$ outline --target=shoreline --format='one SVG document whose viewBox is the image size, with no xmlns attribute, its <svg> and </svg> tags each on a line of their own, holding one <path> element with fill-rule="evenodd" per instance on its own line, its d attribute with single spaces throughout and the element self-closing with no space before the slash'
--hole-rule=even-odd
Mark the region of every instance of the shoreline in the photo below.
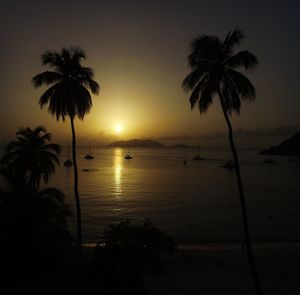
<svg viewBox="0 0 300 295">
<path fill-rule="evenodd" d="M 219 242 L 211 242 L 187 241 L 175 240 L 178 246 L 178 250 L 216 250 L 226 250 L 243 249 L 242 242 L 223 242 L 225 241 Z M 252 242 L 253 249 L 271 248 L 294 247 L 300 247 L 300 240 L 292 240 L 288 241 L 266 241 Z M 83 248 L 91 248 L 95 247 L 98 243 L 102 243 L 101 239 L 99 242 L 88 242 L 83 244 Z"/>
</svg>

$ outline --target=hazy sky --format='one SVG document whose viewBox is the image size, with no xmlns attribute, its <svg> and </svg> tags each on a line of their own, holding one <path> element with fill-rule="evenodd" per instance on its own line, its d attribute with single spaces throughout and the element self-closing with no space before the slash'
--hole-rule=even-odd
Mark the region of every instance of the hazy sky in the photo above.
<svg viewBox="0 0 300 295">
<path fill-rule="evenodd" d="M 239 48 L 251 50 L 259 58 L 260 66 L 249 75 L 257 89 L 257 100 L 253 103 L 244 103 L 239 117 L 233 116 L 234 129 L 275 129 L 281 126 L 300 126 L 300 80 L 299 73 L 300 61 L 299 57 L 300 49 L 300 5 L 298 1 L 214 1 L 174 1 L 112 1 L 62 1 L 25 1 L 3 0 L 1 4 L 1 62 L 0 113 L 1 119 L 0 138 L 11 138 L 18 127 L 43 125 L 59 140 L 70 137 L 69 121 L 57 123 L 49 114 L 46 109 L 40 110 L 38 103 L 39 96 L 45 88 L 34 90 L 30 82 L 32 77 L 45 69 L 40 64 L 40 55 L 45 49 L 53 50 L 76 45 L 82 47 L 88 55 L 85 64 L 95 70 L 95 79 L 101 86 L 100 96 L 93 96 L 94 107 L 83 123 L 76 122 L 78 136 L 89 140 L 97 138 L 109 141 L 115 137 L 115 124 L 123 124 L 123 129 L 118 138 L 149 137 L 169 137 L 196 136 L 226 131 L 226 127 L 217 98 L 214 104 L 205 115 L 200 115 L 197 109 L 191 112 L 187 94 L 181 88 L 181 82 L 189 71 L 186 60 L 189 50 L 190 41 L 199 34 L 214 34 L 223 38 L 229 30 L 237 26 L 245 32 L 246 40 Z"/>
</svg>

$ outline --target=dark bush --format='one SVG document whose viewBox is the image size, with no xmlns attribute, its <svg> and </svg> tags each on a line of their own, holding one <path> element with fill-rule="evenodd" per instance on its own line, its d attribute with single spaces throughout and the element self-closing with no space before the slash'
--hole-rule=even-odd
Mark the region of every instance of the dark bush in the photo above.
<svg viewBox="0 0 300 295">
<path fill-rule="evenodd" d="M 89 291 L 104 294 L 144 294 L 144 275 L 156 276 L 160 274 L 162 270 L 162 255 L 172 254 L 176 249 L 176 244 L 172 238 L 156 227 L 148 220 L 141 224 L 137 223 L 132 223 L 128 220 L 111 226 L 104 232 L 104 241 L 98 244 L 95 249 L 89 270 L 84 272 L 87 277 L 87 281 L 92 279 L 88 287 Z"/>
</svg>

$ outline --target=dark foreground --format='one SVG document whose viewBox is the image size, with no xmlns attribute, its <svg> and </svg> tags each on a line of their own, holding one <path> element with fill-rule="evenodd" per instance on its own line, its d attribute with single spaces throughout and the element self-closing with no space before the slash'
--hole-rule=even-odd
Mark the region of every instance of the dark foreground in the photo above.
<svg viewBox="0 0 300 295">
<path fill-rule="evenodd" d="M 215 246 L 211 245 L 203 246 L 189 245 L 179 246 L 178 252 L 172 257 L 166 257 L 164 261 L 164 273 L 157 278 L 146 278 L 146 287 L 150 294 L 161 295 L 170 294 L 174 295 L 191 294 L 207 294 L 212 295 L 217 294 L 244 295 L 256 293 L 252 281 L 245 251 L 241 249 L 240 245 L 235 245 Z M 281 244 L 255 245 L 255 252 L 257 259 L 257 264 L 261 277 L 265 294 L 300 294 L 300 243 L 290 243 L 288 244 Z"/>
</svg>

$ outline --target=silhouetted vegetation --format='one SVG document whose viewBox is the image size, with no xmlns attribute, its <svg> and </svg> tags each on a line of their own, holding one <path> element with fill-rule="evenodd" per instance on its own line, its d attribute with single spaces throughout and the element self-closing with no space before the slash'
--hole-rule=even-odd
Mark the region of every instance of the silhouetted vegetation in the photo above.
<svg viewBox="0 0 300 295">
<path fill-rule="evenodd" d="M 56 188 L 39 188 L 41 183 L 47 183 L 55 171 L 55 164 L 60 164 L 57 156 L 60 149 L 58 145 L 44 143 L 50 140 L 50 135 L 42 126 L 32 130 L 28 127 L 20 129 L 17 133 L 17 140 L 9 143 L 1 160 L 0 173 L 0 230 L 1 234 L 0 251 L 1 266 L 3 271 L 0 289 L 3 294 L 13 294 L 32 295 L 37 294 L 56 295 L 69 293 L 80 294 L 91 294 L 97 292 L 104 294 L 142 294 L 144 290 L 143 279 L 145 275 L 158 276 L 162 269 L 162 254 L 172 254 L 176 249 L 176 243 L 162 231 L 146 220 L 143 224 L 135 224 L 127 221 L 111 226 L 105 230 L 103 243 L 99 243 L 92 253 L 87 252 L 85 256 L 81 256 L 68 228 L 67 220 L 71 213 L 65 202 L 64 194 Z"/>
<path fill-rule="evenodd" d="M 2 168 L 15 179 L 19 179 L 32 188 L 38 188 L 42 179 L 43 183 L 47 183 L 55 171 L 55 167 L 59 164 L 58 156 L 60 152 L 60 145 L 47 143 L 51 140 L 51 134 L 46 132 L 45 128 L 39 126 L 33 130 L 29 127 L 18 130 L 16 134 L 17 140 L 10 142 L 6 147 L 5 153 L 1 161 Z"/>
<path fill-rule="evenodd" d="M 83 120 L 85 114 L 89 112 L 92 106 L 92 99 L 89 90 L 94 94 L 98 94 L 99 90 L 99 86 L 97 82 L 93 80 L 94 74 L 93 70 L 88 67 L 82 67 L 81 62 L 87 57 L 81 48 L 62 48 L 61 52 L 51 51 L 44 52 L 41 56 L 42 65 L 46 66 L 51 69 L 41 73 L 32 78 L 32 82 L 35 88 L 45 85 L 52 85 L 42 95 L 39 100 L 41 108 L 48 103 L 48 110 L 51 115 L 55 116 L 58 121 L 60 118 L 64 121 L 67 115 L 70 119 L 72 134 L 72 155 L 74 174 L 74 191 L 76 203 L 77 223 L 77 232 L 78 246 L 82 248 L 81 217 L 80 201 L 78 189 L 78 172 L 76 156 L 76 138 L 74 122 L 76 117 Z"/>
<path fill-rule="evenodd" d="M 65 203 L 63 193 L 55 188 L 46 188 L 39 190 L 40 181 L 46 183 L 54 172 L 55 168 L 54 163 L 58 163 L 57 153 L 59 149 L 58 145 L 50 144 L 46 145 L 44 140 L 50 140 L 50 136 L 43 128 L 39 127 L 33 130 L 29 128 L 21 129 L 17 133 L 17 140 L 8 144 L 6 153 L 1 160 L 0 189 L 0 230 L 1 234 L 0 251 L 0 257 L 2 273 L 1 293 L 6 294 L 64 294 L 73 289 L 77 270 L 76 249 L 67 226 L 67 219 L 70 215 L 70 211 Z"/>
<path fill-rule="evenodd" d="M 244 192 L 240 171 L 238 156 L 233 138 L 233 131 L 229 117 L 233 111 L 239 113 L 241 106 L 241 99 L 250 101 L 255 99 L 256 95 L 254 86 L 244 74 L 237 70 L 242 69 L 248 70 L 257 66 L 258 62 L 256 57 L 248 51 L 234 52 L 234 47 L 239 45 L 244 38 L 244 33 L 240 30 L 229 31 L 224 41 L 216 36 L 201 35 L 193 40 L 191 44 L 191 52 L 188 58 L 188 63 L 192 71 L 183 81 L 182 85 L 185 91 L 191 91 L 190 100 L 191 107 L 193 109 L 197 103 L 200 113 L 206 112 L 212 103 L 215 96 L 218 95 L 224 116 L 228 129 L 230 146 L 232 151 L 239 193 L 242 212 L 245 241 L 251 270 L 257 292 L 258 295 L 263 293 L 254 258 L 251 243 Z"/>
<path fill-rule="evenodd" d="M 84 294 L 143 294 L 145 290 L 143 281 L 144 275 L 156 276 L 160 274 L 162 270 L 162 256 L 166 254 L 173 254 L 177 247 L 175 242 L 161 230 L 154 226 L 150 221 L 146 220 L 143 224 L 133 223 L 129 220 L 111 226 L 104 232 L 104 240 L 98 244 L 89 263 L 86 266 L 84 273 Z"/>
</svg>

